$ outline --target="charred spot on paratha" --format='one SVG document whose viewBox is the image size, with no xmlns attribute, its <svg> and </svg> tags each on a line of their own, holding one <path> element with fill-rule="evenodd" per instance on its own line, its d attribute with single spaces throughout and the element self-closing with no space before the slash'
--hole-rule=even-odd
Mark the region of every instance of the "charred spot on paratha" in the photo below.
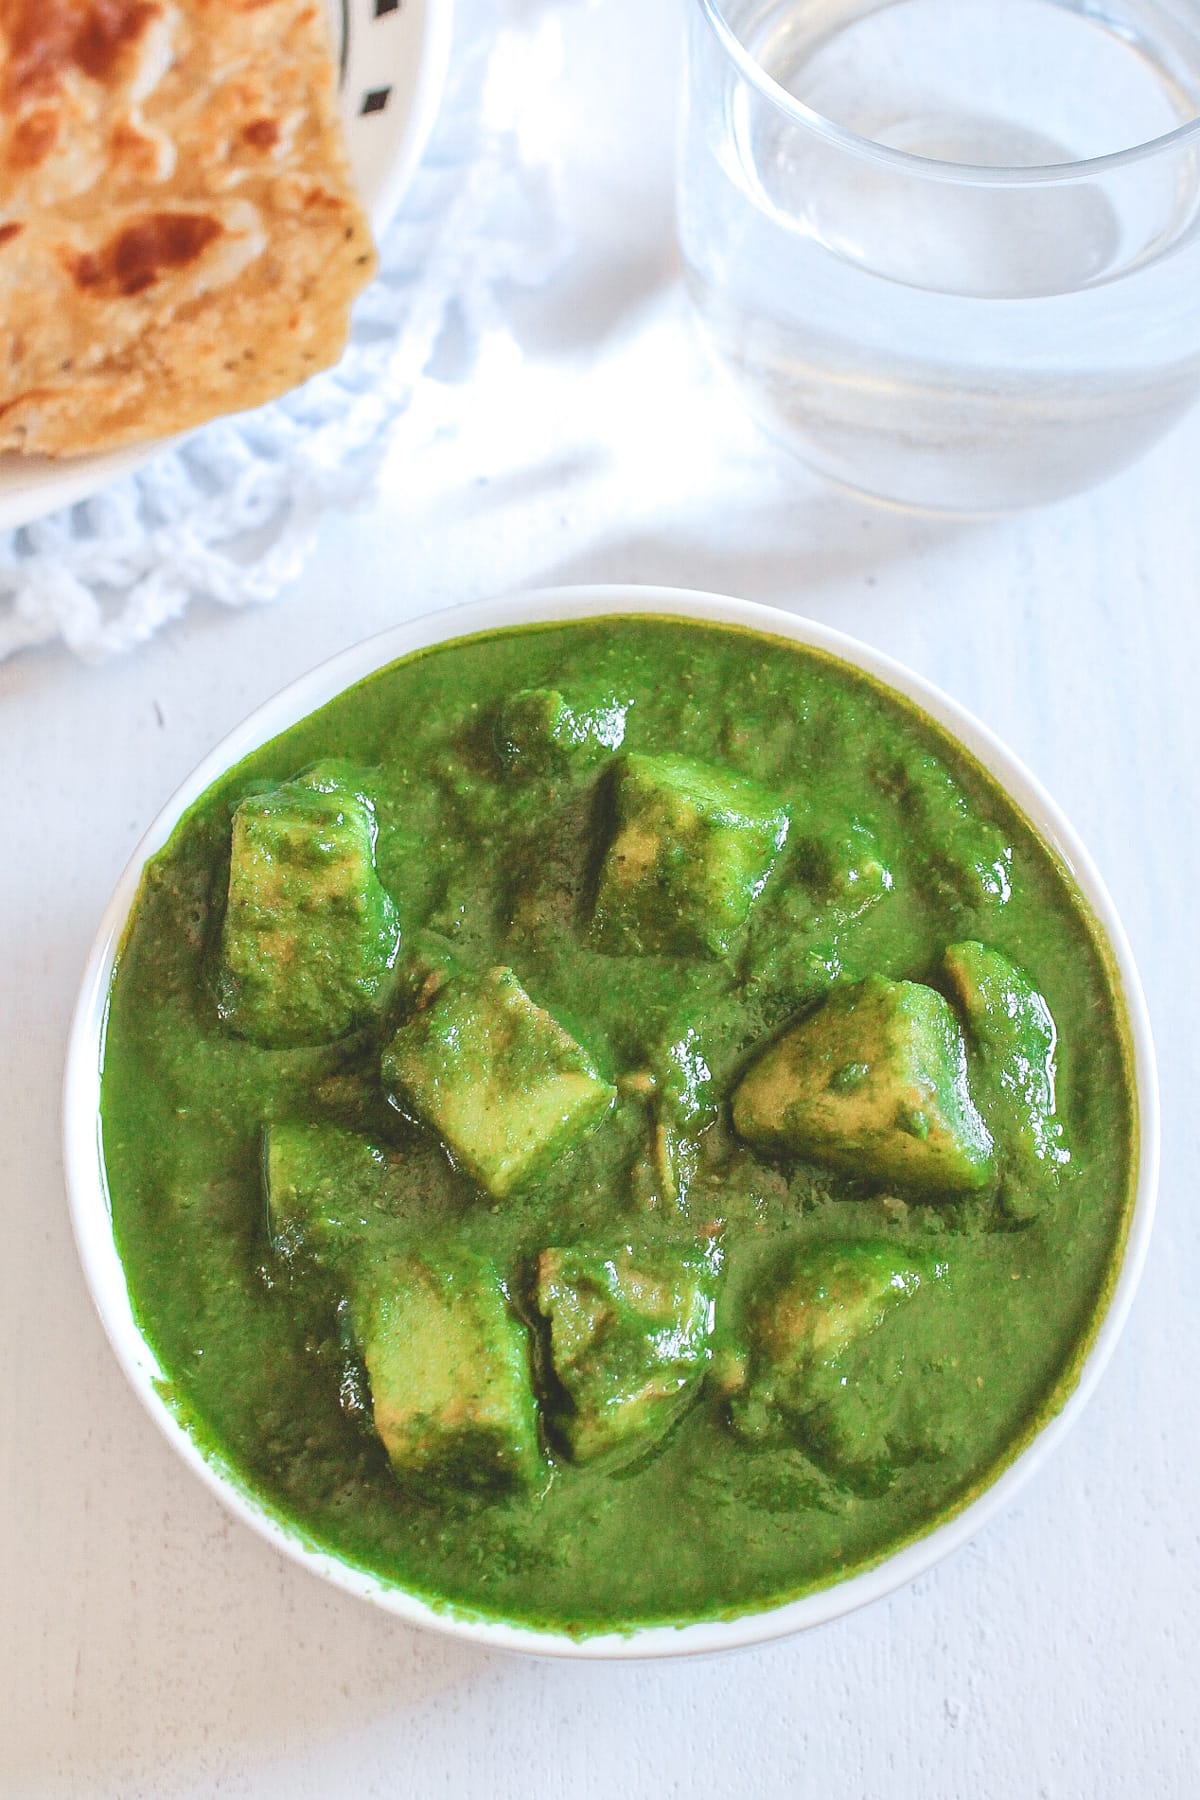
<svg viewBox="0 0 1200 1800">
<path fill-rule="evenodd" d="M 124 227 L 95 253 L 86 253 L 74 259 L 72 273 L 78 288 L 108 295 L 116 294 L 131 297 L 153 285 L 165 271 L 180 269 L 198 258 L 223 229 L 219 221 L 204 213 L 153 212 Z"/>
</svg>

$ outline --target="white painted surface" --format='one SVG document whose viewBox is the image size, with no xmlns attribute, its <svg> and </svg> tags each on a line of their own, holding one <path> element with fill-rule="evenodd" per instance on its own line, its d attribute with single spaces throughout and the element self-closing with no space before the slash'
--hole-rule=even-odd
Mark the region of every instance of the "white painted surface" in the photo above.
<svg viewBox="0 0 1200 1800">
<path fill-rule="evenodd" d="M 676 8 L 612 0 L 569 18 L 562 129 L 571 131 L 565 193 L 579 223 L 580 250 L 552 293 L 513 300 L 525 366 L 483 365 L 473 386 L 446 396 L 460 429 L 416 469 L 393 465 L 371 510 L 331 522 L 306 577 L 269 613 L 195 616 L 126 663 L 90 670 L 51 654 L 0 667 L 4 850 L 0 865 L 0 1086 L 4 1241 L 0 1279 L 0 1795 L 20 1797 L 365 1796 L 834 1796 L 851 1800 L 1191 1800 L 1200 1790 L 1200 1474 L 1195 1371 L 1200 1365 L 1195 891 L 1200 662 L 1200 416 L 1118 482 L 1055 510 L 980 526 L 910 520 L 825 491 L 762 444 L 709 373 L 678 297 L 670 220 L 671 109 L 678 30 Z M 1165 1112 L 1163 1182 L 1156 1238 L 1127 1332 L 1081 1424 L 1009 1514 L 910 1590 L 804 1638 L 726 1660 L 676 1666 L 585 1668 L 524 1663 L 420 1635 L 311 1579 L 228 1519 L 161 1440 L 127 1387 L 90 1309 L 70 1238 L 58 1148 L 58 1089 L 67 1021 L 94 924 L 139 833 L 193 764 L 243 713 L 318 658 L 413 612 L 539 581 L 638 580 L 719 589 L 790 607 L 864 637 L 945 687 L 1001 734 L 1047 784 L 1090 846 L 1129 928 L 1156 1026 Z"/>
</svg>

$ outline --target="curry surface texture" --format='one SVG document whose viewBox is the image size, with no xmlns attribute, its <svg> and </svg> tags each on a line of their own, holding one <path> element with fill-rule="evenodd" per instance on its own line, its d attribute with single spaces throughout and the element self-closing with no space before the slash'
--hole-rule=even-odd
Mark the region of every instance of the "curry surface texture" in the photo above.
<svg viewBox="0 0 1200 1800">
<path fill-rule="evenodd" d="M 168 1399 L 197 1442 L 306 1540 L 440 1605 L 574 1633 L 734 1615 L 780 1603 L 866 1567 L 958 1509 L 992 1479 L 1070 1392 L 1116 1275 L 1130 1208 L 1137 1127 L 1124 1022 L 1106 950 L 1067 874 L 986 774 L 919 710 L 845 664 L 779 639 L 676 620 L 623 617 L 537 627 L 448 644 L 385 668 L 256 752 L 207 791 L 147 868 L 114 975 L 102 1078 L 103 1143 L 116 1237 L 137 1319 L 166 1371 Z M 545 1246 L 625 1242 L 661 1225 L 718 1238 L 723 1258 L 712 1367 L 692 1404 L 661 1442 L 621 1466 L 576 1466 L 546 1445 L 546 1481 L 531 1492 L 429 1495 L 398 1482 L 375 1435 L 336 1280 L 272 1253 L 260 1176 L 263 1127 L 295 1120 L 329 1121 L 384 1147 L 396 1172 L 372 1228 L 382 1249 L 458 1245 L 493 1259 L 535 1337 L 534 1268 Z M 397 908 L 404 946 L 431 931 L 476 969 L 504 965 L 585 1049 L 620 1096 L 605 1121 L 528 1188 L 498 1204 L 453 1165 L 435 1138 L 388 1106 L 379 1080 L 384 1024 L 319 1048 L 260 1048 L 229 1033 L 213 999 L 234 809 L 247 792 L 334 757 L 354 764 L 377 809 L 377 872 Z M 938 985 L 946 946 L 980 939 L 1022 967 L 1045 996 L 1058 1027 L 1058 1114 L 1071 1157 L 1037 1206 L 1007 1206 L 999 1189 L 928 1200 L 748 1149 L 730 1126 L 728 1096 L 755 1049 L 834 986 L 871 974 Z M 534 687 L 625 707 L 623 750 L 699 760 L 759 782 L 789 808 L 791 833 L 749 920 L 721 954 L 638 955 L 598 945 L 588 927 L 611 784 L 605 755 L 514 777 L 497 748 L 496 719 L 507 697 Z M 844 1387 L 850 1434 L 868 1440 L 880 1406 L 913 1449 L 848 1480 L 804 1442 L 735 1433 L 720 1374 L 764 1270 L 801 1247 L 860 1241 L 945 1266 L 932 1300 L 889 1312 Z M 720 1109 L 697 1138 L 686 1193 L 672 1192 L 654 1163 L 651 1107 L 637 1073 L 680 1040 L 700 1046 Z M 857 893 L 853 843 L 869 843 L 888 880 Z"/>
</svg>

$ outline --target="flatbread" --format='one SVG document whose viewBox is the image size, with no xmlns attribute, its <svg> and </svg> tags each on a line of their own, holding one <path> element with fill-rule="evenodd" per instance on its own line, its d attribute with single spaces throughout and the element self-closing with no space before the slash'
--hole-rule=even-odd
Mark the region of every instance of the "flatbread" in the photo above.
<svg viewBox="0 0 1200 1800">
<path fill-rule="evenodd" d="M 0 0 L 0 449 L 68 456 L 153 440 L 274 398 L 337 360 L 346 342 L 351 301 L 377 267 L 368 223 L 355 196 L 341 132 L 321 0 Z"/>
</svg>

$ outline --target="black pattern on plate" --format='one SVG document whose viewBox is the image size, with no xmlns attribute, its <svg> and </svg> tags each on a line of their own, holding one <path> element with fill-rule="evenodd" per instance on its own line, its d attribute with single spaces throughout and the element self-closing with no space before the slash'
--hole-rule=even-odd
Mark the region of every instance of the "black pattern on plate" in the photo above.
<svg viewBox="0 0 1200 1800">
<path fill-rule="evenodd" d="M 340 38 L 338 56 L 338 82 L 339 90 L 345 86 L 350 44 L 350 21 L 349 0 L 340 0 Z"/>
</svg>

